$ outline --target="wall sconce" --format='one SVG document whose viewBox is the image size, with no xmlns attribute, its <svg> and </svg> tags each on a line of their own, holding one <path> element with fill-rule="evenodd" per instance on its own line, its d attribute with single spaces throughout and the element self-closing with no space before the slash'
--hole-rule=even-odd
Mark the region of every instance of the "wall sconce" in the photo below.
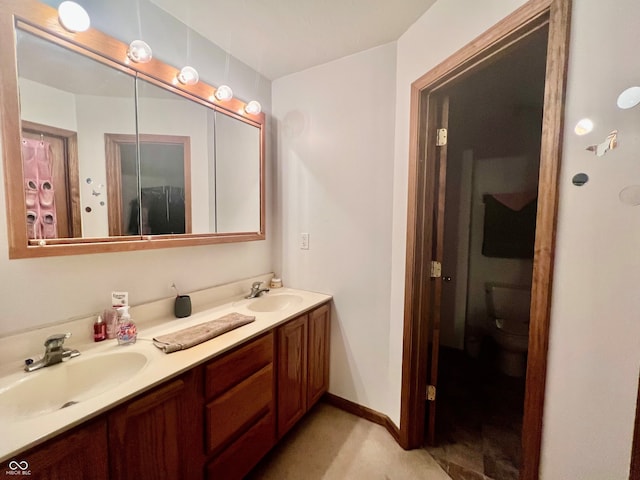
<svg viewBox="0 0 640 480">
<path fill-rule="evenodd" d="M 247 114 L 256 115 L 260 113 L 261 111 L 261 107 L 260 103 L 254 100 L 251 100 L 244 108 L 244 109 Z"/>
<path fill-rule="evenodd" d="M 188 66 L 184 66 L 181 70 L 177 76 L 177 80 L 181 83 L 185 85 L 192 85 L 196 84 L 199 80 L 199 76 L 195 68 Z"/>
<path fill-rule="evenodd" d="M 127 57 L 134 62 L 143 64 L 149 62 L 152 58 L 152 51 L 149 45 L 145 42 L 141 40 L 135 40 L 131 42 L 127 51 Z"/>
<path fill-rule="evenodd" d="M 574 129 L 575 133 L 580 136 L 585 135 L 591 132 L 594 128 L 594 124 L 592 120 L 588 118 L 582 118 L 576 125 Z"/>
<path fill-rule="evenodd" d="M 617 100 L 617 106 L 622 109 L 628 109 L 634 107 L 640 103 L 640 86 L 635 86 L 627 89 L 622 92 L 619 96 Z"/>
<path fill-rule="evenodd" d="M 78 4 L 72 1 L 63 1 L 58 8 L 58 15 L 59 23 L 67 30 L 73 33 L 86 31 L 90 26 L 90 19 L 88 14 L 84 8 Z"/>
<path fill-rule="evenodd" d="M 225 85 L 220 85 L 222 86 L 218 87 L 214 95 L 217 100 L 222 101 L 227 101 L 232 99 L 233 98 L 233 94 L 232 90 L 229 86 Z"/>
</svg>

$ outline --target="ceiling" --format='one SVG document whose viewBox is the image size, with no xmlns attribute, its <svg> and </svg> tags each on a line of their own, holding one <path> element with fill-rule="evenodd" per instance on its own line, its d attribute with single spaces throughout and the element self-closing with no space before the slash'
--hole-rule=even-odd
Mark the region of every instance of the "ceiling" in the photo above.
<svg viewBox="0 0 640 480">
<path fill-rule="evenodd" d="M 150 0 L 155 4 L 233 56 L 245 63 L 271 80 L 377 46 L 396 40 L 437 0 L 403 0 L 399 2 L 390 0 Z"/>
</svg>

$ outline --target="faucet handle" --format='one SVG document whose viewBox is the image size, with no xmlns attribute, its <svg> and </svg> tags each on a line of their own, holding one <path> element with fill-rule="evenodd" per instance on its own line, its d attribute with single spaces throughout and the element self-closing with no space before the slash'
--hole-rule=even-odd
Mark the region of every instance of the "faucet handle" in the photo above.
<svg viewBox="0 0 640 480">
<path fill-rule="evenodd" d="M 257 289 L 261 286 L 263 282 L 259 281 L 255 281 L 257 282 L 253 282 L 252 287 L 252 289 Z"/>
<path fill-rule="evenodd" d="M 57 348 L 61 347 L 66 339 L 70 338 L 72 334 L 69 332 L 61 334 L 55 334 L 50 336 L 45 340 L 44 345 L 47 349 Z"/>
</svg>

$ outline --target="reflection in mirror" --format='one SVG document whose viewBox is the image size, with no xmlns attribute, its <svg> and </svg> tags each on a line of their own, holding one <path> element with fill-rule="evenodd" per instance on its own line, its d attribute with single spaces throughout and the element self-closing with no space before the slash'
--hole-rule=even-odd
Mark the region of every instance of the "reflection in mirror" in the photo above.
<svg viewBox="0 0 640 480">
<path fill-rule="evenodd" d="M 216 233 L 214 226 L 210 219 L 210 199 L 215 191 L 215 182 L 212 177 L 213 153 L 213 110 L 197 102 L 147 81 L 138 78 L 138 128 L 141 144 L 141 179 L 143 211 L 142 218 L 143 234 L 196 233 Z M 163 176 L 158 168 L 161 156 L 167 168 Z M 183 232 L 173 230 L 182 224 Z M 165 142 L 159 143 L 160 138 L 168 138 Z M 182 139 L 181 146 L 177 139 Z"/>
<path fill-rule="evenodd" d="M 13 48 L 0 48 L 0 99 L 0 114 L 5 182 L 9 259 L 149 249 L 259 240 L 265 239 L 264 144 L 264 113 L 248 113 L 246 104 L 239 99 L 219 100 L 216 88 L 203 82 L 190 86 L 176 84 L 177 69 L 154 58 L 148 63 L 131 63 L 127 55 L 128 45 L 93 28 L 77 35 L 60 27 L 56 9 L 34 0 L 11 1 L 0 12 L 4 27 L 0 31 L 0 44 Z"/>
<path fill-rule="evenodd" d="M 22 127 L 23 166 L 28 238 L 106 237 L 109 229 L 106 205 L 106 184 L 104 132 L 112 132 L 135 135 L 135 122 L 134 77 L 17 28 L 17 61 Z M 81 183 L 79 178 L 94 178 L 93 184 Z"/>
<path fill-rule="evenodd" d="M 640 86 L 635 86 L 625 89 L 619 96 L 617 100 L 617 106 L 622 109 L 627 109 L 632 108 L 640 103 Z"/>
<path fill-rule="evenodd" d="M 137 137 L 132 135 L 105 134 L 107 163 L 106 167 L 108 180 L 107 194 L 109 201 L 109 232 L 110 236 L 121 235 L 139 235 L 178 234 L 191 233 L 190 180 L 190 138 L 185 136 L 155 135 L 144 134 Z M 139 198 L 143 204 L 141 211 Z M 138 156 L 141 164 L 138 169 Z"/>
<path fill-rule="evenodd" d="M 260 174 L 260 132 L 259 128 L 230 116 L 216 112 L 215 117 L 215 145 L 216 229 L 217 233 L 260 231 L 260 191 L 261 187 Z"/>
<path fill-rule="evenodd" d="M 185 197 L 190 199 L 186 206 L 187 217 L 190 213 L 192 233 L 212 233 L 255 232 L 260 231 L 261 180 L 260 149 L 260 129 L 227 114 L 218 112 L 198 102 L 138 78 L 138 127 L 141 138 L 141 180 L 143 188 L 143 206 L 145 202 L 144 137 L 178 134 L 187 139 L 190 147 L 190 168 L 184 168 Z M 143 211 L 143 227 L 145 226 L 144 216 L 171 219 L 170 211 L 181 211 L 180 197 L 173 196 L 179 204 L 173 205 L 167 201 L 157 202 L 155 195 Z M 177 154 L 173 161 L 173 166 L 180 166 L 184 160 Z M 152 234 L 168 232 L 142 228 L 144 233 Z M 155 193 L 163 197 L 162 192 Z"/>
<path fill-rule="evenodd" d="M 587 174 L 583 173 L 577 173 L 579 174 L 574 175 L 572 179 L 572 183 L 576 186 L 580 187 L 584 185 L 588 182 L 589 178 Z"/>
</svg>

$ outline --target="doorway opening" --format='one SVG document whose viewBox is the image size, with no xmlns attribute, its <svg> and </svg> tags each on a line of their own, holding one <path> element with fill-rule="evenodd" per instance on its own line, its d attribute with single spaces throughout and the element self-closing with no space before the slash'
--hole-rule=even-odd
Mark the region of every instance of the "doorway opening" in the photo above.
<svg viewBox="0 0 640 480">
<path fill-rule="evenodd" d="M 105 134 L 108 209 L 109 227 L 109 236 L 132 235 L 141 235 L 184 234 L 192 232 L 190 138 L 186 136 L 147 134 L 132 135 L 122 134 Z"/>
<path fill-rule="evenodd" d="M 431 415 L 432 402 L 426 404 L 427 449 L 454 480 L 467 478 L 474 474 L 502 480 L 517 480 L 522 463 L 521 438 L 534 249 L 539 166 L 548 34 L 547 24 L 505 51 L 501 58 L 472 72 L 441 92 L 448 100 L 447 154 L 445 171 L 441 303 L 438 347 L 431 342 L 433 368 L 427 372 L 428 385 L 437 385 L 437 415 Z M 429 338 L 435 334 L 432 323 Z"/>
<path fill-rule="evenodd" d="M 406 448 L 420 448 L 427 437 L 435 437 L 424 425 L 435 426 L 438 399 L 437 390 L 442 294 L 447 275 L 440 271 L 444 250 L 447 166 L 449 147 L 441 130 L 447 127 L 450 117 L 450 95 L 455 87 L 466 78 L 482 71 L 506 56 L 511 50 L 525 45 L 537 33 L 546 29 L 548 39 L 540 147 L 531 286 L 530 294 L 529 333 L 522 426 L 522 462 L 518 476 L 523 480 L 538 479 L 546 371 L 557 210 L 558 180 L 561 156 L 571 0 L 531 0 L 503 20 L 417 80 L 412 84 L 408 196 L 405 303 L 400 431 L 400 444 Z M 428 403 L 429 413 L 425 415 L 426 398 L 432 397 L 436 398 Z"/>
</svg>

